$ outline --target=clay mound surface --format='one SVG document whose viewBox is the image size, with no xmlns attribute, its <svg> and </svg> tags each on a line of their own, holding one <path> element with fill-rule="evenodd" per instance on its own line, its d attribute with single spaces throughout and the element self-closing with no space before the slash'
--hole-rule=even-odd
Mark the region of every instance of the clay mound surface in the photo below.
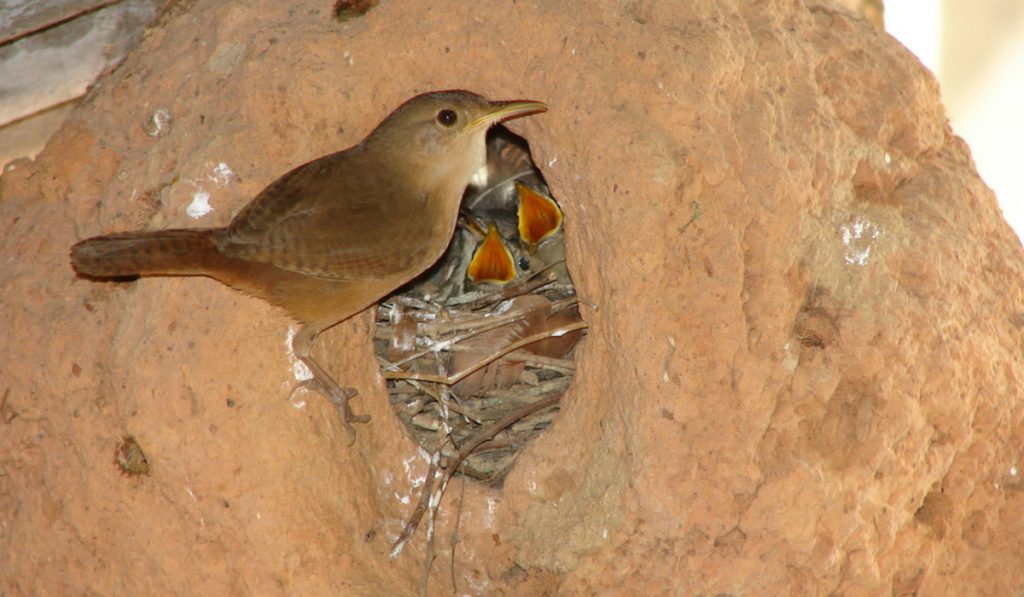
<svg viewBox="0 0 1024 597">
<path fill-rule="evenodd" d="M 332 407 L 316 394 L 287 395 L 295 380 L 284 314 L 206 279 L 150 279 L 123 285 L 76 280 L 67 262 L 69 245 L 90 235 L 126 229 L 222 225 L 259 190 L 289 168 L 356 142 L 396 105 L 417 92 L 457 86 L 495 97 L 547 100 L 549 113 L 509 124 L 524 138 L 565 213 L 565 248 L 589 334 L 577 349 L 577 373 L 555 424 L 523 453 L 501 490 L 453 484 L 437 524 L 438 556 L 430 576 L 431 594 L 451 594 L 452 529 L 457 594 L 1006 594 L 1024 587 L 1024 493 L 1018 470 L 1024 440 L 1022 250 L 944 115 L 936 82 L 910 53 L 861 18 L 828 2 L 501 2 L 470 11 L 462 1 L 382 2 L 363 16 L 335 21 L 328 2 L 175 3 L 122 66 L 101 80 L 35 162 L 19 162 L 3 174 L 0 210 L 0 594 L 403 595 L 417 592 L 425 552 L 422 532 L 392 561 L 389 548 L 411 510 L 427 464 L 390 410 L 371 347 L 373 317 L 366 313 L 325 333 L 321 357 L 333 374 L 362 393 L 353 406 L 374 418 L 351 448 Z M 127 473 L 116 459 L 129 435 L 146 454 L 148 474 Z"/>
</svg>

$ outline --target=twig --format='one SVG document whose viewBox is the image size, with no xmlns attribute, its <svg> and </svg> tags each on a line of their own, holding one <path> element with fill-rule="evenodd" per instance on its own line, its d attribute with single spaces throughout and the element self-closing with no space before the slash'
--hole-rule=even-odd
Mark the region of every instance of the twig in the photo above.
<svg viewBox="0 0 1024 597">
<path fill-rule="evenodd" d="M 476 448 L 519 420 L 559 402 L 561 398 L 560 394 L 545 398 L 539 401 L 525 405 L 514 410 L 485 429 L 479 432 L 467 440 L 459 452 L 453 466 L 448 466 L 442 476 L 442 481 L 439 486 L 439 493 L 443 496 L 443 491 L 448 481 L 463 462 Z M 425 482 L 423 493 L 417 506 L 391 551 L 391 558 L 397 557 L 408 540 L 414 532 L 423 516 L 431 499 L 429 490 L 431 485 Z M 431 468 L 427 478 L 432 480 L 440 454 L 439 449 L 431 462 Z M 439 506 L 441 496 L 436 500 Z"/>
<path fill-rule="evenodd" d="M 426 355 L 447 349 L 457 343 L 467 339 L 526 317 L 533 310 L 523 310 L 492 317 L 484 318 L 477 328 L 451 338 L 440 340 L 433 339 L 433 346 L 412 353 L 393 363 L 387 363 L 386 369 L 397 370 L 400 366 L 418 359 Z M 387 377 L 387 371 L 384 376 Z"/>
<path fill-rule="evenodd" d="M 444 376 L 418 372 L 392 371 L 383 371 L 383 376 L 387 379 L 413 379 L 423 381 L 429 381 L 446 385 L 453 385 L 477 370 L 502 357 L 522 347 L 547 338 L 561 336 L 573 331 L 585 329 L 589 326 L 583 320 L 570 324 L 528 336 L 507 346 L 496 352 L 474 363 L 454 376 Z"/>
<path fill-rule="evenodd" d="M 453 310 L 451 319 L 426 322 L 419 325 L 417 329 L 420 336 L 428 336 L 432 338 L 452 332 L 466 330 L 474 330 L 475 326 L 487 325 L 489 330 L 495 327 L 500 327 L 494 322 L 511 322 L 522 318 L 539 310 L 545 309 L 545 305 L 537 305 L 526 309 L 522 308 L 499 314 L 490 313 L 482 314 L 477 314 L 459 310 Z M 579 302 L 577 297 L 573 296 L 550 303 L 548 308 L 551 315 L 574 306 Z"/>
<path fill-rule="evenodd" d="M 564 374 L 570 374 L 576 370 L 575 362 L 571 359 L 549 357 L 536 354 L 520 349 L 506 355 L 506 361 L 518 362 L 541 369 L 550 369 L 555 370 Z M 449 348 L 452 353 L 479 353 L 481 349 L 476 347 L 468 347 L 456 345 Z"/>
<path fill-rule="evenodd" d="M 497 303 L 513 297 L 531 293 L 542 287 L 557 281 L 557 274 L 549 270 L 565 260 L 561 260 L 553 263 L 522 281 L 516 281 L 507 285 L 499 291 L 464 303 L 453 303 L 470 310 L 475 310 L 481 307 Z"/>
<path fill-rule="evenodd" d="M 545 307 L 540 305 L 529 309 L 520 309 L 498 315 L 490 315 L 476 318 L 468 322 L 462 317 L 460 323 L 454 326 L 447 321 L 441 329 L 421 329 L 422 335 L 431 335 L 433 345 L 410 354 L 394 362 L 389 362 L 378 356 L 378 360 L 385 370 L 398 371 L 400 366 L 411 362 L 431 353 L 435 354 L 441 350 L 449 350 L 457 344 L 467 339 L 522 319 Z M 548 309 L 552 314 L 574 305 L 578 300 L 574 297 L 551 303 Z M 437 340 L 432 337 L 455 329 L 468 329 L 469 331 L 447 339 Z M 390 378 L 385 371 L 385 377 L 391 379 L 399 379 L 399 377 Z"/>
<path fill-rule="evenodd" d="M 412 535 L 415 529 L 427 508 L 440 461 L 440 449 L 432 456 L 419 501 L 414 511 L 399 537 L 394 543 L 390 556 L 393 560 L 400 554 L 408 540 Z"/>
<path fill-rule="evenodd" d="M 457 583 L 455 571 L 456 553 L 458 542 L 458 533 L 464 505 L 464 500 L 466 485 L 465 470 L 463 470 L 463 475 L 460 492 L 459 501 L 459 505 L 456 511 L 456 517 L 454 526 L 450 538 L 451 551 L 450 568 L 451 581 L 453 589 L 453 593 L 457 593 Z"/>
</svg>

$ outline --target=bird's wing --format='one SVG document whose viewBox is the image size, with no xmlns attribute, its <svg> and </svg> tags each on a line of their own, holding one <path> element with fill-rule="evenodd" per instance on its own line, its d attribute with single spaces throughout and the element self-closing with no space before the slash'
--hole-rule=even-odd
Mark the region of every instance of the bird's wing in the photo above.
<svg viewBox="0 0 1024 597">
<path fill-rule="evenodd" d="M 345 159 L 349 151 L 325 156 L 294 169 L 270 185 L 237 215 L 228 228 L 221 250 L 228 256 L 269 264 L 302 274 L 339 280 L 384 277 L 404 271 L 413 256 L 397 245 L 409 240 L 395 230 L 394 209 L 402 203 L 401 189 L 386 180 L 386 174 L 357 170 L 359 160 Z"/>
</svg>

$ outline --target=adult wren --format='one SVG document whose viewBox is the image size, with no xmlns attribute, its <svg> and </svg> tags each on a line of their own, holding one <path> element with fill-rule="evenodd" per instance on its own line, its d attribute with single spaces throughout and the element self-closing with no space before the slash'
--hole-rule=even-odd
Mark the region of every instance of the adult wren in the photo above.
<svg viewBox="0 0 1024 597">
<path fill-rule="evenodd" d="M 342 411 L 344 423 L 354 438 L 353 422 L 368 422 L 369 416 L 353 414 L 349 402 L 358 392 L 341 386 L 310 356 L 318 334 L 372 305 L 431 266 L 443 254 L 453 234 L 463 192 L 486 168 L 485 133 L 492 124 L 547 110 L 544 103 L 536 101 L 491 101 L 468 91 L 440 91 L 415 96 L 393 111 L 359 144 L 296 167 L 265 188 L 237 214 L 227 227 L 123 232 L 94 237 L 75 244 L 71 250 L 72 267 L 81 275 L 97 279 L 163 275 L 206 276 L 279 306 L 303 325 L 293 340 L 294 353 L 314 375 L 304 384 L 321 392 Z"/>
</svg>

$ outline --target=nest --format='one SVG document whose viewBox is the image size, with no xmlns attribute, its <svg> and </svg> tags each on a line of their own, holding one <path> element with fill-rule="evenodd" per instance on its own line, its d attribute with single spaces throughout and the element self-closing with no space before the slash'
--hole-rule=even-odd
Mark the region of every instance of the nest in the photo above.
<svg viewBox="0 0 1024 597">
<path fill-rule="evenodd" d="M 531 158 L 526 141 L 500 126 L 489 132 L 487 181 L 480 187 L 467 189 L 458 229 L 447 252 L 434 267 L 380 305 L 374 349 L 386 377 L 391 405 L 410 433 L 440 467 L 491 486 L 500 486 L 524 446 L 550 426 L 558 413 L 558 400 L 570 385 L 575 369 L 573 351 L 585 327 L 579 316 L 575 291 L 565 265 L 560 211 Z"/>
</svg>

